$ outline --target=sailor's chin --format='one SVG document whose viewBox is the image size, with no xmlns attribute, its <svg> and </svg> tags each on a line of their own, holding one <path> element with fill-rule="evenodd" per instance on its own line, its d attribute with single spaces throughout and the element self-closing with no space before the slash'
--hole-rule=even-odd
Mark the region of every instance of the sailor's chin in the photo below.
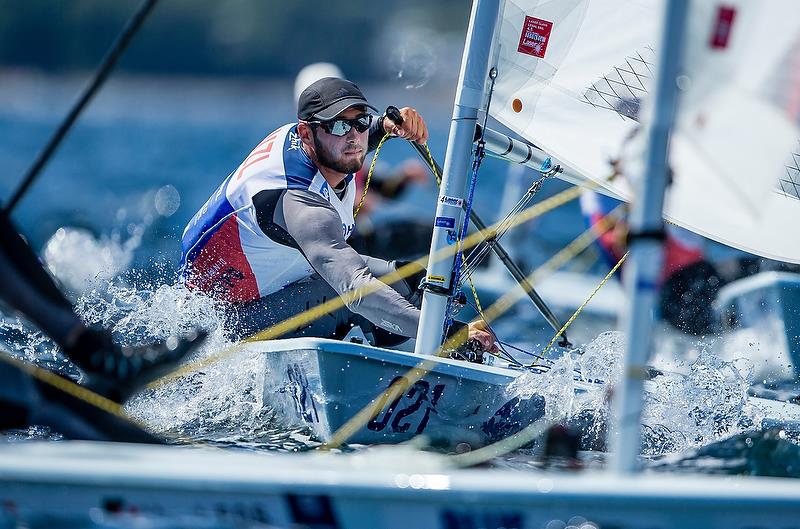
<svg viewBox="0 0 800 529">
<path fill-rule="evenodd" d="M 357 153 L 347 154 L 343 155 L 340 161 L 342 166 L 346 166 L 351 168 L 354 167 L 355 169 L 350 170 L 346 172 L 354 172 L 360 169 L 363 164 L 365 157 L 363 151 L 358 151 Z"/>
</svg>

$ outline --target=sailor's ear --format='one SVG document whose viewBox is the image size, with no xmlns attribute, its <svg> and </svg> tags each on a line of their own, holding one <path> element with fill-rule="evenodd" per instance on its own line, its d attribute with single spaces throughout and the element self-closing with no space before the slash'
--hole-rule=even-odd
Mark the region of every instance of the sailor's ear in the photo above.
<svg viewBox="0 0 800 529">
<path fill-rule="evenodd" d="M 298 130 L 298 134 L 302 142 L 313 146 L 313 140 L 312 133 L 313 135 L 312 127 L 308 124 L 304 122 L 299 122 L 297 130 Z"/>
</svg>

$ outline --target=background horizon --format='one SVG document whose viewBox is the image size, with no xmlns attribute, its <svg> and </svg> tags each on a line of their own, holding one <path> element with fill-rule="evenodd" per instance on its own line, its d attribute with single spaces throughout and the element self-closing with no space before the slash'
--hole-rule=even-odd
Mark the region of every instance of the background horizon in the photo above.
<svg viewBox="0 0 800 529">
<path fill-rule="evenodd" d="M 293 76 L 306 64 L 323 61 L 337 63 L 345 73 L 366 81 L 387 80 L 404 72 L 412 77 L 420 75 L 412 69 L 438 67 L 451 70 L 454 57 L 458 67 L 471 5 L 470 0 L 441 0 L 435 3 L 422 0 L 391 1 L 379 3 L 357 0 L 342 2 L 313 1 L 270 3 L 259 0 L 160 0 L 156 5 L 117 66 L 116 73 L 192 76 L 255 77 L 278 78 Z M 103 0 L 82 0 L 70 3 L 47 0 L 0 0 L 0 67 L 32 69 L 51 74 L 93 70 L 127 21 L 142 5 L 140 0 L 109 2 Z"/>
</svg>

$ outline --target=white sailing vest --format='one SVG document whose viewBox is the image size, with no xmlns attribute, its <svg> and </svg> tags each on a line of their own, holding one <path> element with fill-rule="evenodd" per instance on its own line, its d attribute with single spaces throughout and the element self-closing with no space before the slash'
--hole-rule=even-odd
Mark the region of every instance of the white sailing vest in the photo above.
<svg viewBox="0 0 800 529">
<path fill-rule="evenodd" d="M 213 294 L 228 301 L 237 302 L 254 300 L 275 292 L 288 285 L 311 275 L 315 271 L 299 250 L 275 241 L 263 233 L 257 221 L 253 197 L 263 190 L 304 189 L 319 195 L 330 203 L 339 215 L 345 240 L 352 234 L 354 227 L 353 209 L 355 198 L 355 185 L 347 185 L 344 196 L 340 199 L 302 148 L 296 124 L 287 124 L 266 137 L 222 184 L 190 221 L 183 233 L 181 266 L 187 285 Z M 347 184 L 353 179 L 353 175 L 347 175 Z"/>
</svg>

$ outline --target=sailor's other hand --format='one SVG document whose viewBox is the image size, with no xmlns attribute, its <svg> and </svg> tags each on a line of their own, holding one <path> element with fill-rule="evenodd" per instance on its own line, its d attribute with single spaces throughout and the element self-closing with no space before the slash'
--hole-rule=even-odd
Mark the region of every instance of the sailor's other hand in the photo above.
<svg viewBox="0 0 800 529">
<path fill-rule="evenodd" d="M 488 325 L 482 320 L 476 320 L 468 324 L 468 338 L 479 342 L 485 352 L 498 353 L 499 349 L 496 343 L 496 338 L 493 333 L 489 330 Z"/>
<path fill-rule="evenodd" d="M 388 116 L 384 117 L 383 125 L 386 133 L 390 133 L 410 141 L 414 141 L 424 145 L 428 139 L 428 130 L 426 125 L 420 114 L 415 109 L 408 107 L 404 107 L 400 109 L 400 114 L 403 119 L 402 126 L 391 120 Z"/>
</svg>

